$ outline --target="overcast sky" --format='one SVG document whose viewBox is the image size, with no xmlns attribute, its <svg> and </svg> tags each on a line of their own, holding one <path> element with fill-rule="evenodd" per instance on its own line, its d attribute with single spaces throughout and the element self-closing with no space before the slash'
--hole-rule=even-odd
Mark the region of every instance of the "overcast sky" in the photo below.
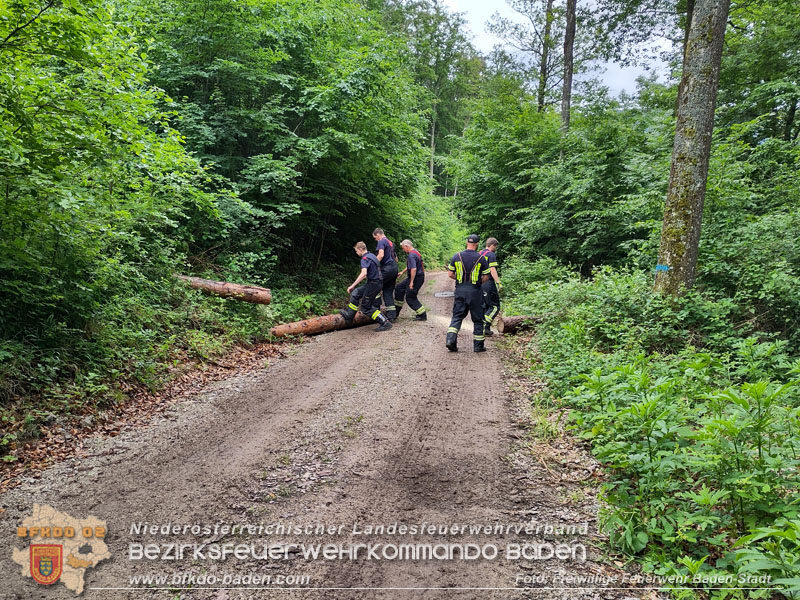
<svg viewBox="0 0 800 600">
<path fill-rule="evenodd" d="M 502 40 L 485 31 L 485 25 L 494 13 L 498 12 L 504 17 L 522 21 L 522 17 L 508 6 L 504 0 L 444 0 L 444 2 L 452 11 L 464 13 L 474 36 L 474 43 L 477 49 L 487 55 L 496 44 L 502 44 Z M 624 67 L 611 63 L 603 64 L 606 72 L 599 76 L 608 87 L 613 96 L 624 90 L 633 94 L 636 90 L 636 78 L 646 72 L 642 67 Z"/>
</svg>

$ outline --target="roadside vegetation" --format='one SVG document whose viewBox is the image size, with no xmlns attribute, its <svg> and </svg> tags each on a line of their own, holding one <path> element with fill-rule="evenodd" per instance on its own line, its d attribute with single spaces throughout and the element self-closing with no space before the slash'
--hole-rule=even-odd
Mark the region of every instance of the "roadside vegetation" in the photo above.
<svg viewBox="0 0 800 600">
<path fill-rule="evenodd" d="M 664 575 L 733 576 L 733 585 L 699 587 L 739 587 L 738 578 L 751 578 L 750 590 L 672 591 L 675 598 L 772 598 L 781 587 L 785 597 L 800 597 L 800 233 L 800 158 L 793 100 L 785 105 L 778 89 L 799 74 L 797 62 L 776 67 L 769 53 L 788 54 L 791 35 L 776 23 L 773 27 L 754 26 L 747 35 L 735 28 L 727 33 L 717 113 L 695 285 L 681 296 L 661 295 L 653 291 L 674 127 L 673 114 L 677 87 L 641 78 L 637 95 L 619 100 L 589 96 L 565 135 L 555 114 L 538 112 L 531 94 L 499 77 L 502 93 L 493 91 L 480 101 L 461 145 L 462 203 L 469 224 L 500 239 L 506 314 L 527 314 L 542 318 L 528 346 L 531 373 L 548 386 L 536 403 L 569 412 L 571 426 L 606 469 L 601 525 L 609 537 L 610 550 L 638 559 L 646 571 Z M 764 77 L 756 104 L 750 83 L 738 75 L 743 60 Z M 734 21 L 772 12 L 765 4 L 735 14 Z M 498 191 L 495 204 L 480 203 L 490 188 Z"/>
<path fill-rule="evenodd" d="M 546 259 L 533 263 L 512 260 L 503 277 L 514 293 L 508 300 L 507 311 L 544 316 L 529 345 L 531 375 L 544 380 L 548 388 L 534 401 L 551 409 L 568 409 L 572 431 L 587 443 L 606 471 L 600 522 L 613 550 L 641 558 L 645 571 L 666 575 L 754 577 L 751 593 L 713 592 L 710 597 L 772 597 L 764 588 L 777 584 L 796 590 L 800 564 L 798 473 L 800 457 L 800 364 L 797 349 L 785 336 L 760 330 L 748 317 L 748 307 L 706 291 L 696 291 L 674 301 L 652 293 L 652 275 L 637 270 L 602 268 L 586 279 Z M 771 575 L 770 586 L 756 578 Z M 692 597 L 691 593 L 676 593 L 675 597 Z"/>
</svg>

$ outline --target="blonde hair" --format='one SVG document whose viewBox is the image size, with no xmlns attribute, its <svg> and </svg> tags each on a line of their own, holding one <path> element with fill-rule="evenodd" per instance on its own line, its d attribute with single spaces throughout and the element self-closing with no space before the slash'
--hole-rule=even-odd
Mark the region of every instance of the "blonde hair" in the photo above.
<svg viewBox="0 0 800 600">
<path fill-rule="evenodd" d="M 360 241 L 356 243 L 354 247 L 357 250 L 366 250 L 367 246 L 366 245 L 363 241 Z"/>
</svg>

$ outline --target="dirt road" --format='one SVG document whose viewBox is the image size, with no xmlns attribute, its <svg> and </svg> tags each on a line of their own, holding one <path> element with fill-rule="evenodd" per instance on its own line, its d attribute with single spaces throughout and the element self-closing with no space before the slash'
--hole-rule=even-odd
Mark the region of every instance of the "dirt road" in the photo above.
<svg viewBox="0 0 800 600">
<path fill-rule="evenodd" d="M 459 353 L 448 353 L 443 345 L 453 298 L 434 298 L 434 292 L 453 289 L 443 272 L 430 277 L 420 297 L 431 314 L 427 323 L 412 322 L 407 309 L 391 332 L 375 333 L 372 326 L 320 336 L 297 347 L 296 353 L 265 368 L 212 385 L 203 395 L 178 403 L 157 421 L 110 439 L 97 439 L 92 457 L 62 463 L 0 497 L 0 535 L 5 542 L 0 559 L 0 598 L 73 598 L 63 585 L 42 586 L 20 576 L 20 567 L 11 561 L 11 545 L 22 547 L 14 532 L 34 503 L 46 504 L 79 518 L 91 514 L 108 522 L 111 559 L 86 572 L 84 598 L 377 598 L 627 598 L 641 595 L 620 591 L 528 589 L 524 586 L 564 587 L 551 578 L 566 575 L 586 576 L 603 571 L 592 542 L 594 504 L 591 498 L 565 498 L 565 485 L 542 481 L 549 474 L 520 450 L 519 403 L 505 385 L 498 349 L 492 341 L 486 354 L 471 352 L 471 322 L 461 331 Z M 393 544 L 473 544 L 487 552 L 499 548 L 498 557 L 473 560 L 407 560 L 369 557 L 365 549 L 356 559 L 305 560 L 289 544 L 379 544 L 390 552 Z M 129 560 L 131 543 L 169 544 L 183 543 L 279 545 L 289 558 L 211 560 L 190 555 L 181 560 Z M 165 536 L 132 532 L 132 524 L 142 522 L 155 525 L 228 524 L 312 526 L 312 530 L 279 535 L 269 532 Z M 513 543 L 569 546 L 586 545 L 589 560 L 509 560 L 505 550 Z M 222 589 L 224 575 L 308 576 L 300 586 L 243 586 L 256 589 Z M 172 576 L 179 571 L 218 576 L 216 585 L 135 582 L 130 578 L 143 575 Z M 518 526 L 527 522 L 535 532 L 477 534 L 457 529 L 461 526 Z M 438 531 L 369 534 L 368 527 L 396 524 L 419 528 L 424 522 Z M 591 534 L 550 535 L 545 526 L 580 525 L 586 520 Z M 335 533 L 314 531 L 317 525 L 332 527 Z M 444 536 L 437 527 L 456 525 Z"/>
</svg>

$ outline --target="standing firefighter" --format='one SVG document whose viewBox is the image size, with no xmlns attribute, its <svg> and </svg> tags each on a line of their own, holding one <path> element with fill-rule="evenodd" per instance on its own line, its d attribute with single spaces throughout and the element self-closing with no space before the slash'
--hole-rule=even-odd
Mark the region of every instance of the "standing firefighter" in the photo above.
<svg viewBox="0 0 800 600">
<path fill-rule="evenodd" d="M 405 239 L 401 243 L 401 247 L 407 255 L 407 267 L 399 275 L 408 272 L 407 278 L 397 285 L 394 292 L 394 301 L 396 309 L 396 316 L 398 316 L 405 299 L 410 307 L 415 313 L 414 321 L 427 321 L 427 315 L 426 310 L 417 297 L 425 279 L 424 270 L 424 264 L 421 255 L 413 246 L 410 240 Z"/>
<path fill-rule="evenodd" d="M 379 322 L 379 327 L 375 331 L 384 331 L 391 328 L 392 324 L 385 316 L 380 313 L 380 303 L 382 284 L 382 278 L 378 260 L 376 256 L 368 251 L 365 243 L 360 241 L 353 247 L 360 258 L 361 272 L 355 281 L 346 290 L 351 294 L 348 307 L 339 312 L 349 324 L 353 320 L 360 305 L 361 312 L 369 317 L 374 321 Z M 366 278 L 366 284 L 356 287 Z"/>
<path fill-rule="evenodd" d="M 486 259 L 490 268 L 490 273 L 488 277 L 484 277 L 485 281 L 481 285 L 483 300 L 483 308 L 485 324 L 484 327 L 484 332 L 486 336 L 492 336 L 491 325 L 493 320 L 498 314 L 500 310 L 500 304 L 499 291 L 501 287 L 500 279 L 497 270 L 498 264 L 496 254 L 499 244 L 497 238 L 489 237 L 485 243 L 485 248 L 481 253 Z"/>
<path fill-rule="evenodd" d="M 393 296 L 395 285 L 398 275 L 398 269 L 397 256 L 392 242 L 384 235 L 384 231 L 377 227 L 373 232 L 373 237 L 377 242 L 376 251 L 376 255 L 380 263 L 380 268 L 383 280 L 382 289 L 383 300 L 386 308 L 386 315 L 393 323 L 396 319 L 396 315 Z"/>
<path fill-rule="evenodd" d="M 446 346 L 452 353 L 457 351 L 457 337 L 463 320 L 469 312 L 473 322 L 473 351 L 478 352 L 485 352 L 483 327 L 484 323 L 481 284 L 482 276 L 491 273 L 486 257 L 477 252 L 479 237 L 473 234 L 467 238 L 467 249 L 454 255 L 448 267 L 450 278 L 456 281 L 452 318 L 450 325 L 447 331 Z"/>
</svg>

